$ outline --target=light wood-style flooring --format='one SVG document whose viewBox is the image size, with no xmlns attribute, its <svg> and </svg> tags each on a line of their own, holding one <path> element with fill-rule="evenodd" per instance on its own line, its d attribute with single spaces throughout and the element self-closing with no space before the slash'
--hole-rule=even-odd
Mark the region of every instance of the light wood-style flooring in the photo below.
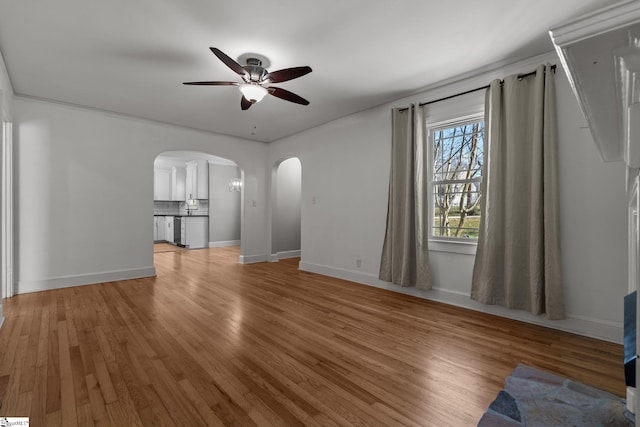
<svg viewBox="0 0 640 427">
<path fill-rule="evenodd" d="M 164 242 L 159 242 L 161 243 L 154 243 L 154 253 L 167 252 L 172 252 L 188 250 L 184 248 L 170 243 Z"/>
<path fill-rule="evenodd" d="M 6 319 L 0 331 L 0 416 L 30 416 L 31 426 L 152 426 L 209 426 L 359 425 L 474 426 L 518 363 L 526 363 L 622 395 L 624 387 L 621 346 L 297 270 L 297 259 L 249 265 L 237 264 L 238 248 L 155 253 L 157 277 L 19 295 L 4 301 Z"/>
</svg>

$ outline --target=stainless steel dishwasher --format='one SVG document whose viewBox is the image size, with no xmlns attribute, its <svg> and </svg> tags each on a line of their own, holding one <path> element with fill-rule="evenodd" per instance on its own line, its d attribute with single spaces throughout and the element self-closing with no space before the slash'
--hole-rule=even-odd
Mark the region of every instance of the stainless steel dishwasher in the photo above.
<svg viewBox="0 0 640 427">
<path fill-rule="evenodd" d="M 174 219 L 174 241 L 176 245 L 184 247 L 186 244 L 186 236 L 184 224 L 185 218 L 177 216 Z"/>
</svg>

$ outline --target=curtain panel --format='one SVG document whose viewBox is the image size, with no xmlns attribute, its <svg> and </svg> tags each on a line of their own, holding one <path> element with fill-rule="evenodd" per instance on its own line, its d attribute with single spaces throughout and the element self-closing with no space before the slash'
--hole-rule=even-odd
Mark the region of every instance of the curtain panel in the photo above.
<svg viewBox="0 0 640 427">
<path fill-rule="evenodd" d="M 402 286 L 414 286 L 419 289 L 431 289 L 432 285 L 429 266 L 427 226 L 428 222 L 427 181 L 426 126 L 423 107 L 413 107 L 392 110 L 392 147 L 388 205 L 387 222 L 379 275 L 379 279 Z"/>
<path fill-rule="evenodd" d="M 485 115 L 485 162 L 483 166 L 481 221 L 472 281 L 471 298 L 486 304 L 497 304 L 513 309 L 523 309 L 537 315 L 543 313 L 550 319 L 565 319 L 560 253 L 559 206 L 557 167 L 555 92 L 553 74 L 549 65 L 540 65 L 533 76 L 519 79 L 516 75 L 492 82 L 486 94 Z"/>
</svg>

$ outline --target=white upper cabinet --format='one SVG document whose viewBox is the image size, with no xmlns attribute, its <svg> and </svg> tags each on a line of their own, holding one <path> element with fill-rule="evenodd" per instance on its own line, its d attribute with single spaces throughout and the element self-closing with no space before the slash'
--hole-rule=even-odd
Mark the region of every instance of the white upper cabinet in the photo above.
<svg viewBox="0 0 640 427">
<path fill-rule="evenodd" d="M 186 167 L 174 166 L 172 169 L 172 186 L 171 199 L 175 201 L 183 201 L 187 198 L 186 195 Z"/>
<path fill-rule="evenodd" d="M 209 178 L 208 161 L 198 159 L 186 163 L 186 199 L 208 199 L 208 184 Z"/>
<path fill-rule="evenodd" d="M 171 200 L 172 172 L 170 168 L 162 167 L 154 167 L 154 200 Z"/>
<path fill-rule="evenodd" d="M 640 168 L 640 130 L 639 126 L 640 82 L 640 1 L 633 0 L 621 2 L 571 21 L 551 30 L 550 35 L 597 146 L 604 161 L 624 161 L 629 168 Z"/>
<path fill-rule="evenodd" d="M 197 159 L 186 161 L 178 159 L 173 159 L 173 161 L 156 162 L 154 169 L 154 200 L 163 201 L 183 201 L 191 199 L 208 199 L 209 173 L 209 164 L 207 159 Z"/>
<path fill-rule="evenodd" d="M 186 170 L 186 184 L 185 199 L 191 199 L 196 198 L 197 194 L 196 195 L 197 189 L 197 176 L 196 165 L 192 163 L 187 163 Z"/>
<path fill-rule="evenodd" d="M 209 193 L 208 189 L 209 183 L 209 166 L 208 161 L 204 160 L 197 160 L 197 199 L 209 199 Z"/>
</svg>

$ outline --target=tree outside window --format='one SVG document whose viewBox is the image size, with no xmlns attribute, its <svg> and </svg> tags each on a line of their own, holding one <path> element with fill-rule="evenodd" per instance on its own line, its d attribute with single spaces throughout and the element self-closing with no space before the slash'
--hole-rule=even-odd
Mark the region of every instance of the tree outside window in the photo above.
<svg viewBox="0 0 640 427">
<path fill-rule="evenodd" d="M 433 237 L 456 240 L 477 239 L 480 219 L 481 184 L 482 174 L 484 136 L 484 122 L 480 120 L 473 120 L 430 129 L 430 139 L 432 146 L 433 172 L 431 186 L 433 201 L 433 212 L 431 228 Z"/>
</svg>

